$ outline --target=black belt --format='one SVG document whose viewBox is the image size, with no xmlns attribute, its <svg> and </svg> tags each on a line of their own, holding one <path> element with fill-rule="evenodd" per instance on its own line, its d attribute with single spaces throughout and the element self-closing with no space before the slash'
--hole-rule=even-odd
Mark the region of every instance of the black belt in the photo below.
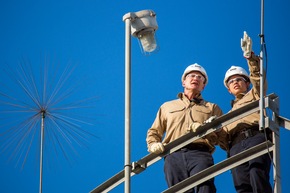
<svg viewBox="0 0 290 193">
<path fill-rule="evenodd" d="M 209 152 L 210 150 L 208 146 L 203 144 L 197 143 L 191 143 L 187 145 L 180 149 L 181 150 L 187 150 L 185 149 L 190 150 L 196 150 L 205 151 Z"/>
<path fill-rule="evenodd" d="M 250 138 L 248 137 L 252 137 L 259 133 L 260 133 L 259 128 L 259 126 L 255 126 L 245 129 L 239 131 L 234 134 L 231 138 L 231 144 L 229 145 L 233 146 L 238 143 L 245 139 Z"/>
</svg>

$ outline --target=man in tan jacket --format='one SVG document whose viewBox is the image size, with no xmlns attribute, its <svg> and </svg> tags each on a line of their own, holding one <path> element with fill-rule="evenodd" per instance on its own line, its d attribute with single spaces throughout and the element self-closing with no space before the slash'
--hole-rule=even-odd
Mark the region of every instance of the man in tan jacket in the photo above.
<svg viewBox="0 0 290 193">
<path fill-rule="evenodd" d="M 225 73 L 224 84 L 227 89 L 235 98 L 232 102 L 232 111 L 260 99 L 260 59 L 252 51 L 252 41 L 245 31 L 244 36 L 241 40 L 241 45 L 243 52 L 243 54 L 247 61 L 250 73 L 250 75 L 241 67 L 237 66 L 233 66 Z M 269 180 L 269 176 L 271 161 L 268 154 L 264 154 L 264 155 L 249 161 L 233 169 L 232 170 L 232 175 L 236 191 L 239 193 L 272 193 L 272 189 Z M 243 118 L 224 127 L 222 133 L 227 133 L 224 138 L 220 137 L 220 140 L 228 141 L 229 143 L 228 152 L 229 150 L 229 156 L 233 156 L 260 143 L 264 142 L 270 135 L 259 131 L 259 124 L 260 116 L 258 112 L 257 112 Z M 263 91 L 265 95 L 267 87 L 267 82 L 265 81 Z M 253 86 L 250 88 L 251 82 Z"/>
<path fill-rule="evenodd" d="M 205 69 L 201 66 L 195 63 L 186 68 L 181 78 L 182 84 L 184 88 L 184 92 L 178 94 L 178 99 L 166 102 L 160 107 L 154 122 L 148 131 L 146 140 L 147 142 L 149 152 L 158 154 L 164 152 L 164 145 L 173 141 L 183 135 L 189 132 L 194 132 L 202 124 L 206 121 L 210 120 L 214 117 L 222 115 L 222 112 L 218 105 L 209 102 L 203 99 L 201 93 L 208 82 L 208 77 Z M 165 176 L 168 186 L 170 187 L 195 174 L 213 165 L 214 163 L 212 155 L 214 151 L 218 141 L 218 135 L 214 132 L 209 134 L 205 137 L 197 140 L 181 149 L 165 157 L 164 162 L 164 168 Z M 215 193 L 216 189 L 214 183 L 214 178 L 201 184 L 188 192 L 197 193 Z"/>
</svg>

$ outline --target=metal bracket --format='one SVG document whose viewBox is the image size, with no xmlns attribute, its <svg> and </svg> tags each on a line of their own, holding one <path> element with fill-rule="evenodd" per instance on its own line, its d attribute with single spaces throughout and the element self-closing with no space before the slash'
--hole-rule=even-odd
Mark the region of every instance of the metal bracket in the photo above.
<svg viewBox="0 0 290 193">
<path fill-rule="evenodd" d="M 265 117 L 265 128 L 269 128 L 278 135 L 279 133 L 279 125 L 268 117 Z"/>
<path fill-rule="evenodd" d="M 140 164 L 137 162 L 132 162 L 132 172 L 135 172 L 133 173 L 138 174 L 144 171 L 147 167 L 146 163 L 142 164 Z"/>
<path fill-rule="evenodd" d="M 290 130 L 290 120 L 281 116 L 278 116 L 279 126 L 280 126 L 289 130 Z"/>
<path fill-rule="evenodd" d="M 279 114 L 279 97 L 277 95 L 273 94 L 271 94 L 271 97 L 267 97 L 263 100 L 265 100 L 265 108 L 267 108 L 271 109 L 274 113 Z"/>
</svg>

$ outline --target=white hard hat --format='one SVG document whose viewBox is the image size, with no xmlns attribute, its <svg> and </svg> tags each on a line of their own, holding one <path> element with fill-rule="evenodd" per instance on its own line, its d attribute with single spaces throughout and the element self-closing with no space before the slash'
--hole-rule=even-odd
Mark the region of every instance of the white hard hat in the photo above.
<svg viewBox="0 0 290 193">
<path fill-rule="evenodd" d="M 205 78 L 205 86 L 208 82 L 208 77 L 206 72 L 204 68 L 198 64 L 196 63 L 194 64 L 192 64 L 187 67 L 182 75 L 181 80 L 182 81 L 184 80 L 186 75 L 193 71 L 197 71 L 201 73 Z"/>
<path fill-rule="evenodd" d="M 226 88 L 228 88 L 227 83 L 229 78 L 234 75 L 240 75 L 245 77 L 248 82 L 249 80 L 249 76 L 245 69 L 241 68 L 243 67 L 235 66 L 231 66 L 230 69 L 228 69 L 225 75 L 224 80 L 224 84 Z"/>
</svg>

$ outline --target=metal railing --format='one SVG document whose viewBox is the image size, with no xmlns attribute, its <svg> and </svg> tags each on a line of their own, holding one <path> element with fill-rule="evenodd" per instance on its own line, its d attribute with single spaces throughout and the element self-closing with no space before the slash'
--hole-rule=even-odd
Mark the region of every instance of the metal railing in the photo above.
<svg viewBox="0 0 290 193">
<path fill-rule="evenodd" d="M 274 94 L 270 94 L 264 98 L 265 109 L 268 109 L 272 111 L 272 117 L 265 116 L 265 128 L 270 128 L 273 132 L 273 142 L 267 141 L 254 147 L 240 153 L 212 166 L 165 190 L 164 193 L 183 192 L 192 188 L 203 182 L 239 165 L 266 153 L 273 152 L 273 164 L 274 186 L 274 193 L 281 193 L 280 164 L 280 145 L 279 126 L 290 130 L 290 121 L 283 117 L 279 116 L 279 100 L 278 96 Z M 255 101 L 243 107 L 229 113 L 223 115 L 209 123 L 203 125 L 194 133 L 189 133 L 166 145 L 163 153 L 158 155 L 154 154 L 149 154 L 137 161 L 132 163 L 132 168 L 131 177 L 142 172 L 147 168 L 169 154 L 176 151 L 194 141 L 214 131 L 235 121 L 251 114 L 259 111 L 259 101 Z M 108 192 L 120 184 L 124 182 L 124 169 L 91 191 L 91 193 L 99 193 Z"/>
</svg>

